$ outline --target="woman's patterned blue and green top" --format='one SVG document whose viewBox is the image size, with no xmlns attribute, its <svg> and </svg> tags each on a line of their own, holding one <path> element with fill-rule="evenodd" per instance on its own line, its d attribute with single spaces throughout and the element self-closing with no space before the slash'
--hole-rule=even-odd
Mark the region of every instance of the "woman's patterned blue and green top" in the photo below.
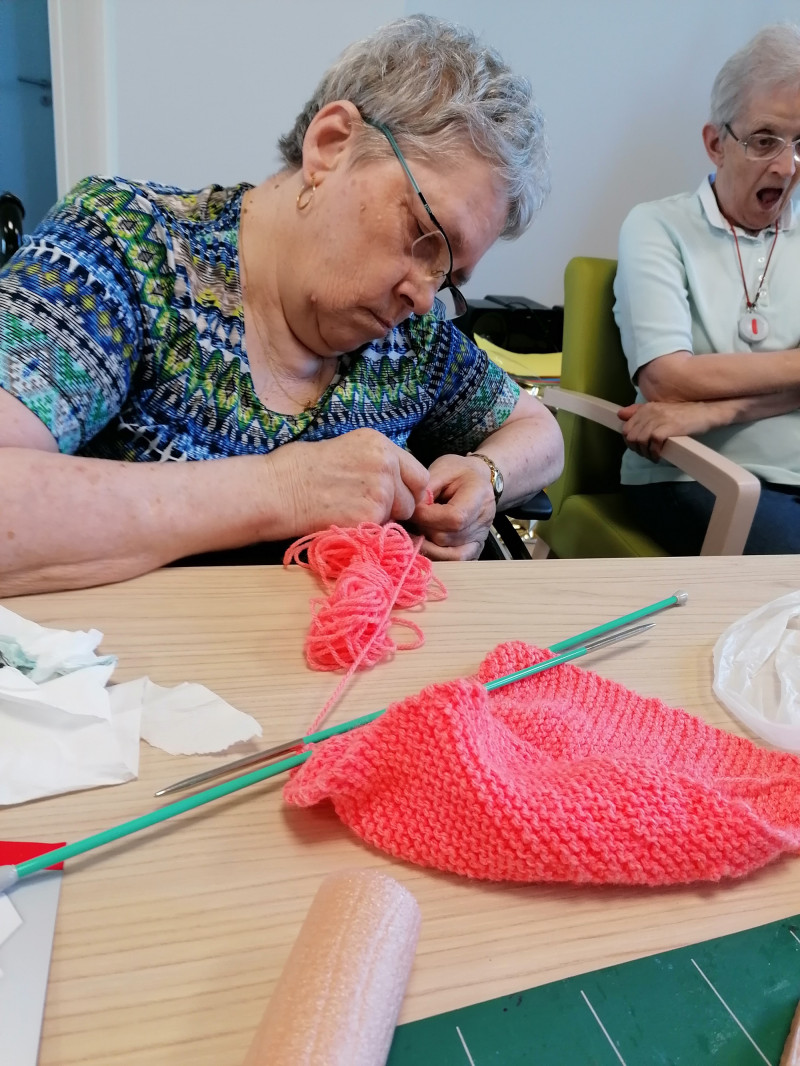
<svg viewBox="0 0 800 1066">
<path fill-rule="evenodd" d="M 247 359 L 238 260 L 238 234 L 242 196 L 249 185 L 187 192 L 150 183 L 93 177 L 84 180 L 56 205 L 0 272 L 0 385 L 16 396 L 47 425 L 62 452 L 129 461 L 201 459 L 265 452 L 294 439 L 319 440 L 369 426 L 426 458 L 446 452 L 465 453 L 505 422 L 516 401 L 519 389 L 479 349 L 434 314 L 412 318 L 384 338 L 342 358 L 340 372 L 313 409 L 295 416 L 270 412 L 254 392 Z"/>
</svg>

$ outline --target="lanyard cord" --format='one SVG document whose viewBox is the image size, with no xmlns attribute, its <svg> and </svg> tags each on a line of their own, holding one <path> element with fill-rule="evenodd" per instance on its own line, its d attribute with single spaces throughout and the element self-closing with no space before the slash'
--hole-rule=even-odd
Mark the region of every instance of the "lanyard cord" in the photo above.
<svg viewBox="0 0 800 1066">
<path fill-rule="evenodd" d="M 765 267 L 760 280 L 759 285 L 752 302 L 750 301 L 749 294 L 745 277 L 740 249 L 737 235 L 733 226 L 729 220 L 729 225 L 735 241 L 737 256 L 745 294 L 747 310 L 754 311 L 763 288 L 770 263 L 777 239 L 779 230 L 779 222 L 776 221 L 775 235 L 770 250 Z"/>
</svg>

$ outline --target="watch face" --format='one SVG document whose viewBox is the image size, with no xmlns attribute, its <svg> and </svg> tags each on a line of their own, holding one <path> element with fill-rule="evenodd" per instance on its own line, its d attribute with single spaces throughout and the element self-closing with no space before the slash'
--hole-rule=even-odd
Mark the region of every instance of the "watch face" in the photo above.
<svg viewBox="0 0 800 1066">
<path fill-rule="evenodd" d="M 501 495 L 504 489 L 504 479 L 502 474 L 499 470 L 495 469 L 493 481 L 493 488 L 497 499 Z"/>
</svg>

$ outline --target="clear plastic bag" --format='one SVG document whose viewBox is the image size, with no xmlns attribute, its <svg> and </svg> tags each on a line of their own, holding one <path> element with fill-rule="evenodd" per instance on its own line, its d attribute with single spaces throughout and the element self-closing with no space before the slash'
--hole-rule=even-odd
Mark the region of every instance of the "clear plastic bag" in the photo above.
<svg viewBox="0 0 800 1066">
<path fill-rule="evenodd" d="M 753 732 L 783 750 L 800 753 L 800 589 L 771 602 L 747 615 L 728 628 L 719 638 L 713 651 L 714 673 L 713 692 L 726 708 Z"/>
</svg>

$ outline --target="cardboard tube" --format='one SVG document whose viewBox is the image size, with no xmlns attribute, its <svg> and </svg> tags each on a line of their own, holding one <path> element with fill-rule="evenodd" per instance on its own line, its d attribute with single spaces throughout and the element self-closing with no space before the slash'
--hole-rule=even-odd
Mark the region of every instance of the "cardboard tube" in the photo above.
<svg viewBox="0 0 800 1066">
<path fill-rule="evenodd" d="M 780 1061 L 779 1066 L 798 1066 L 800 1063 L 800 1004 L 798 1004 L 794 1014 L 788 1038 L 784 1047 Z"/>
<path fill-rule="evenodd" d="M 326 878 L 317 892 L 245 1059 L 244 1066 L 385 1066 L 415 952 L 420 922 L 419 908 L 413 896 L 394 879 L 372 870 L 339 872 Z"/>
</svg>

